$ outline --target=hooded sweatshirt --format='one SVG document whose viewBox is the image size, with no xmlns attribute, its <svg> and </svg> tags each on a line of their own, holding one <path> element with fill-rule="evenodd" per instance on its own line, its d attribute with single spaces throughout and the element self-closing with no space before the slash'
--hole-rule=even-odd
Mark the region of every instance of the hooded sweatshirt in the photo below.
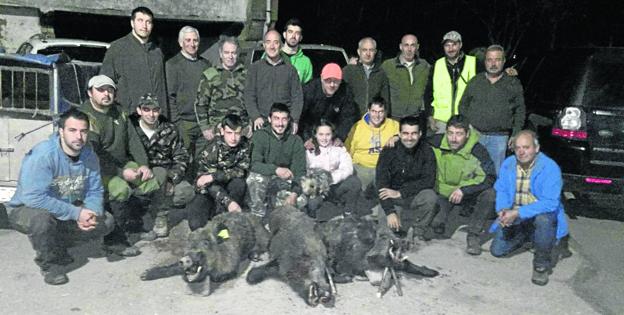
<svg viewBox="0 0 624 315">
<path fill-rule="evenodd" d="M 345 143 L 347 150 L 352 157 L 353 163 L 370 168 L 375 168 L 380 154 L 387 141 L 393 136 L 399 134 L 399 123 L 395 120 L 388 118 L 377 128 L 371 126 L 369 122 L 369 115 L 367 112 L 351 129 Z"/>
</svg>

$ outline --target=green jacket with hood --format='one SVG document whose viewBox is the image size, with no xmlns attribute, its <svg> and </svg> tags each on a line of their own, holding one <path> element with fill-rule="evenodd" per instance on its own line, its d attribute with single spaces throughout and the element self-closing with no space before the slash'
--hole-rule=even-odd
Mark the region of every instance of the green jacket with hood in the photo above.
<svg viewBox="0 0 624 315">
<path fill-rule="evenodd" d="M 289 58 L 290 62 L 297 71 L 300 80 L 302 85 L 308 82 L 312 79 L 313 73 L 313 69 L 311 61 L 306 55 L 304 55 L 303 51 L 300 47 L 295 54 L 291 55 L 284 53 Z"/>
<path fill-rule="evenodd" d="M 479 135 L 477 131 L 471 129 L 469 136 L 465 145 L 457 151 L 451 149 L 446 135 L 442 134 L 435 135 L 430 141 L 433 148 L 437 164 L 435 191 L 444 197 L 448 197 L 455 189 L 460 188 L 464 194 L 464 198 L 476 197 L 477 194 L 491 187 L 496 179 L 496 172 L 492 161 L 484 146 L 479 143 Z"/>
</svg>

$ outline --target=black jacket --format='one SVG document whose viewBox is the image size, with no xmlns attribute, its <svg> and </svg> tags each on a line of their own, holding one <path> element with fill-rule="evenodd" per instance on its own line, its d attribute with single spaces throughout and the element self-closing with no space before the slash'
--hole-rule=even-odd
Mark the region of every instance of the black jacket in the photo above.
<svg viewBox="0 0 624 315">
<path fill-rule="evenodd" d="M 350 89 L 346 84 L 342 83 L 339 89 L 331 97 L 327 97 L 324 93 L 322 87 L 321 78 L 311 81 L 303 87 L 304 102 L 302 115 L 300 121 L 300 133 L 304 141 L 310 139 L 313 135 L 313 129 L 315 124 L 319 123 L 320 119 L 323 118 L 331 122 L 336 128 L 335 132 L 336 136 L 344 142 L 352 126 L 360 117 Z"/>
<path fill-rule="evenodd" d="M 393 148 L 386 148 L 382 150 L 376 169 L 376 181 L 377 189 L 386 188 L 400 191 L 402 198 L 405 199 L 413 197 L 424 189 L 433 189 L 435 184 L 436 172 L 436 161 L 434 153 L 431 147 L 421 138 L 416 147 L 408 150 L 399 140 Z M 387 215 L 395 212 L 392 199 L 380 200 L 381 206 Z"/>
</svg>

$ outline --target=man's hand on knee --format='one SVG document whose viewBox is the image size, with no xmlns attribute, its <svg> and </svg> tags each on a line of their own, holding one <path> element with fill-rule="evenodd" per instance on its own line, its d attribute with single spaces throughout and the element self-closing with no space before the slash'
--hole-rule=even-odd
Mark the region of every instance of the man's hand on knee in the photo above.
<svg viewBox="0 0 624 315">
<path fill-rule="evenodd" d="M 396 231 L 397 231 L 400 229 L 401 225 L 399 215 L 398 217 L 397 213 L 390 213 L 392 214 L 388 214 L 386 218 L 387 220 L 388 227 Z"/>
<path fill-rule="evenodd" d="M 89 231 L 95 229 L 96 225 L 97 225 L 96 214 L 94 211 L 84 208 L 82 208 L 80 212 L 79 216 L 77 220 L 77 224 L 80 229 L 84 231 Z"/>
<path fill-rule="evenodd" d="M 231 201 L 228 205 L 227 210 L 228 208 L 228 212 L 241 212 L 242 210 L 239 204 L 235 201 Z"/>
</svg>

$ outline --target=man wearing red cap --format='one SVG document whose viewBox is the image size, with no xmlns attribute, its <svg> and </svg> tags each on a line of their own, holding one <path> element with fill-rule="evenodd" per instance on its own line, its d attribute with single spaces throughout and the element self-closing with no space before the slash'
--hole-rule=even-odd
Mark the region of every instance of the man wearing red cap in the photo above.
<svg viewBox="0 0 624 315">
<path fill-rule="evenodd" d="M 310 139 L 313 135 L 312 129 L 315 124 L 319 123 L 322 118 L 326 119 L 336 126 L 336 137 L 344 141 L 351 127 L 357 120 L 359 116 L 357 110 L 350 88 L 342 83 L 342 71 L 339 65 L 334 63 L 330 63 L 325 65 L 322 69 L 320 78 L 309 82 L 303 89 L 304 99 L 303 111 L 300 120 L 301 126 L 300 130 L 302 138 L 306 140 Z"/>
</svg>

